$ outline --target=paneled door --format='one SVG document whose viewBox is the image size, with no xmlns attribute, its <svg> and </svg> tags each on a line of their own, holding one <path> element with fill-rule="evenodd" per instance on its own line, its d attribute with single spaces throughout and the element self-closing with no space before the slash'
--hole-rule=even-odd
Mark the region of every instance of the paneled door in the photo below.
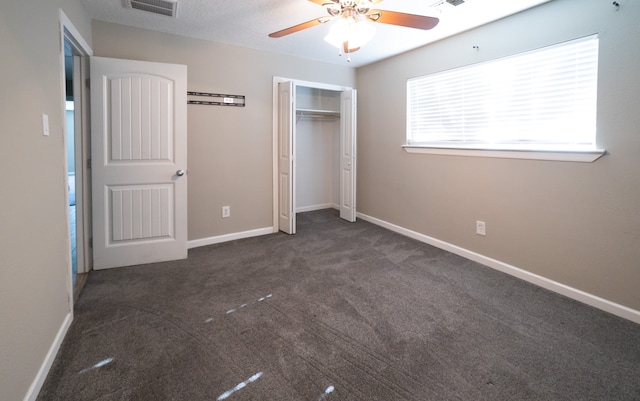
<svg viewBox="0 0 640 401">
<path fill-rule="evenodd" d="M 356 131 L 356 89 L 350 89 L 341 92 L 341 118 L 340 141 L 340 217 L 351 222 L 356 222 Z"/>
<path fill-rule="evenodd" d="M 279 203 L 278 207 L 279 219 L 279 229 L 284 232 L 290 234 L 295 234 L 296 230 L 296 194 L 294 189 L 295 165 L 294 153 L 295 145 L 295 125 L 293 120 L 295 116 L 295 87 L 292 81 L 279 83 L 278 92 L 279 111 L 278 122 L 278 179 Z"/>
<path fill-rule="evenodd" d="M 187 258 L 187 173 L 186 89 L 187 66 L 96 57 L 92 57 L 90 66 L 91 84 L 91 119 L 93 234 L 93 269 L 101 269 Z"/>
</svg>

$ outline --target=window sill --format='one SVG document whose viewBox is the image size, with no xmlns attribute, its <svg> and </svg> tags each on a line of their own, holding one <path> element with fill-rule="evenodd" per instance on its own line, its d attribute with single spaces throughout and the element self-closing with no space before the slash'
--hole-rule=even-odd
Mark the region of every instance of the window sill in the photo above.
<svg viewBox="0 0 640 401">
<path fill-rule="evenodd" d="M 521 148 L 512 147 L 506 148 L 497 148 L 481 147 L 477 145 L 458 146 L 418 145 L 403 145 L 404 150 L 409 153 L 462 156 L 481 157 L 536 160 L 557 161 L 582 162 L 591 163 L 606 154 L 606 150 L 602 149 L 535 149 L 523 147 Z"/>
</svg>

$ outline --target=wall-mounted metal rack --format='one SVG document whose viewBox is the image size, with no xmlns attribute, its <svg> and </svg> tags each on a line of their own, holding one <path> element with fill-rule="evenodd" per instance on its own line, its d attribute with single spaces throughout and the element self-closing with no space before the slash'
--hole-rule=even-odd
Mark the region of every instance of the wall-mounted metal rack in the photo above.
<svg viewBox="0 0 640 401">
<path fill-rule="evenodd" d="M 245 107 L 245 96 L 243 95 L 220 94 L 214 93 L 198 92 L 194 92 L 188 91 L 187 94 L 188 97 L 201 97 L 214 98 L 214 100 L 198 100 L 188 99 L 187 104 L 208 105 L 225 106 Z"/>
</svg>

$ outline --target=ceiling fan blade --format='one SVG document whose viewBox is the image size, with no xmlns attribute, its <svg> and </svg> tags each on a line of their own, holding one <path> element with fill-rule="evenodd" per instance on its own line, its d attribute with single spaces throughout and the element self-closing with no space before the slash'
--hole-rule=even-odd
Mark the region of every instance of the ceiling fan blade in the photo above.
<svg viewBox="0 0 640 401">
<path fill-rule="evenodd" d="M 328 21 L 330 18 L 321 17 L 299 24 L 295 25 L 285 29 L 269 34 L 268 36 L 273 38 L 277 38 L 285 36 L 299 31 L 319 25 Z"/>
<path fill-rule="evenodd" d="M 370 20 L 376 22 L 401 26 L 425 30 L 431 29 L 437 25 L 440 19 L 433 17 L 425 16 L 382 10 L 371 10 L 365 16 Z"/>
</svg>

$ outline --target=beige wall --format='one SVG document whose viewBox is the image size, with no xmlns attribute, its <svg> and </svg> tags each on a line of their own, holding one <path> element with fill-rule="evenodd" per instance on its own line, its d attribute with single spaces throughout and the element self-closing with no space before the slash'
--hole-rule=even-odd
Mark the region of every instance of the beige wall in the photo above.
<svg viewBox="0 0 640 401">
<path fill-rule="evenodd" d="M 70 302 L 67 297 L 70 272 L 65 181 L 66 177 L 66 166 L 63 124 L 59 22 L 58 9 L 62 8 L 86 41 L 91 42 L 90 21 L 78 0 L 59 0 L 45 1 L 0 1 L 0 49 L 2 60 L 0 70 L 0 160 L 3 179 L 0 199 L 0 399 L 10 401 L 23 399 L 44 361 L 65 318 L 70 312 Z M 41 117 L 44 112 L 49 115 L 50 137 L 43 137 Z"/>
<path fill-rule="evenodd" d="M 106 23 L 93 21 L 94 54 L 98 56 L 184 64 L 188 65 L 188 90 L 193 91 L 246 95 L 246 104 L 244 108 L 192 105 L 188 105 L 188 186 L 189 240 L 195 240 L 272 226 L 272 82 L 274 76 L 349 86 L 355 86 L 355 69 L 344 66 L 331 65 L 253 50 Z M 224 204 L 231 206 L 231 218 L 221 219 L 221 208 Z"/>
<path fill-rule="evenodd" d="M 640 45 L 640 2 L 624 1 L 618 11 L 606 0 L 557 0 L 520 14 L 417 50 L 358 70 L 359 109 L 358 211 L 501 261 L 636 310 L 640 310 L 640 134 Z M 470 64 L 593 34 L 600 34 L 597 143 L 611 153 L 592 164 L 578 163 L 410 154 L 400 149 L 405 139 L 405 98 L 407 78 Z M 475 235 L 475 220 L 487 221 L 487 237 Z"/>
<path fill-rule="evenodd" d="M 190 90 L 247 95 L 247 108 L 189 106 L 189 239 L 198 239 L 270 226 L 272 209 L 271 144 L 272 75 L 355 87 L 356 74 L 359 93 L 359 146 L 358 211 L 479 253 L 635 309 L 640 309 L 637 285 L 640 280 L 640 90 L 640 48 L 636 42 L 640 35 L 640 2 L 622 0 L 619 12 L 605 0 L 560 0 L 418 50 L 357 70 L 207 42 L 98 22 L 92 24 L 78 0 L 26 1 L 0 1 L 0 50 L 3 54 L 0 81 L 0 157 L 4 180 L 0 200 L 0 399 L 20 400 L 27 394 L 70 308 L 67 291 L 70 264 L 68 251 L 64 145 L 58 9 L 62 8 L 97 55 L 188 64 Z M 601 37 L 598 118 L 598 143 L 611 153 L 592 164 L 406 154 L 400 147 L 404 141 L 405 117 L 405 84 L 407 78 L 498 57 L 597 32 Z M 474 235 L 474 223 L 478 218 L 487 221 L 487 237 Z M 49 114 L 51 136 L 41 135 L 41 113 Z M 232 205 L 232 219 L 220 219 L 220 206 Z"/>
</svg>

